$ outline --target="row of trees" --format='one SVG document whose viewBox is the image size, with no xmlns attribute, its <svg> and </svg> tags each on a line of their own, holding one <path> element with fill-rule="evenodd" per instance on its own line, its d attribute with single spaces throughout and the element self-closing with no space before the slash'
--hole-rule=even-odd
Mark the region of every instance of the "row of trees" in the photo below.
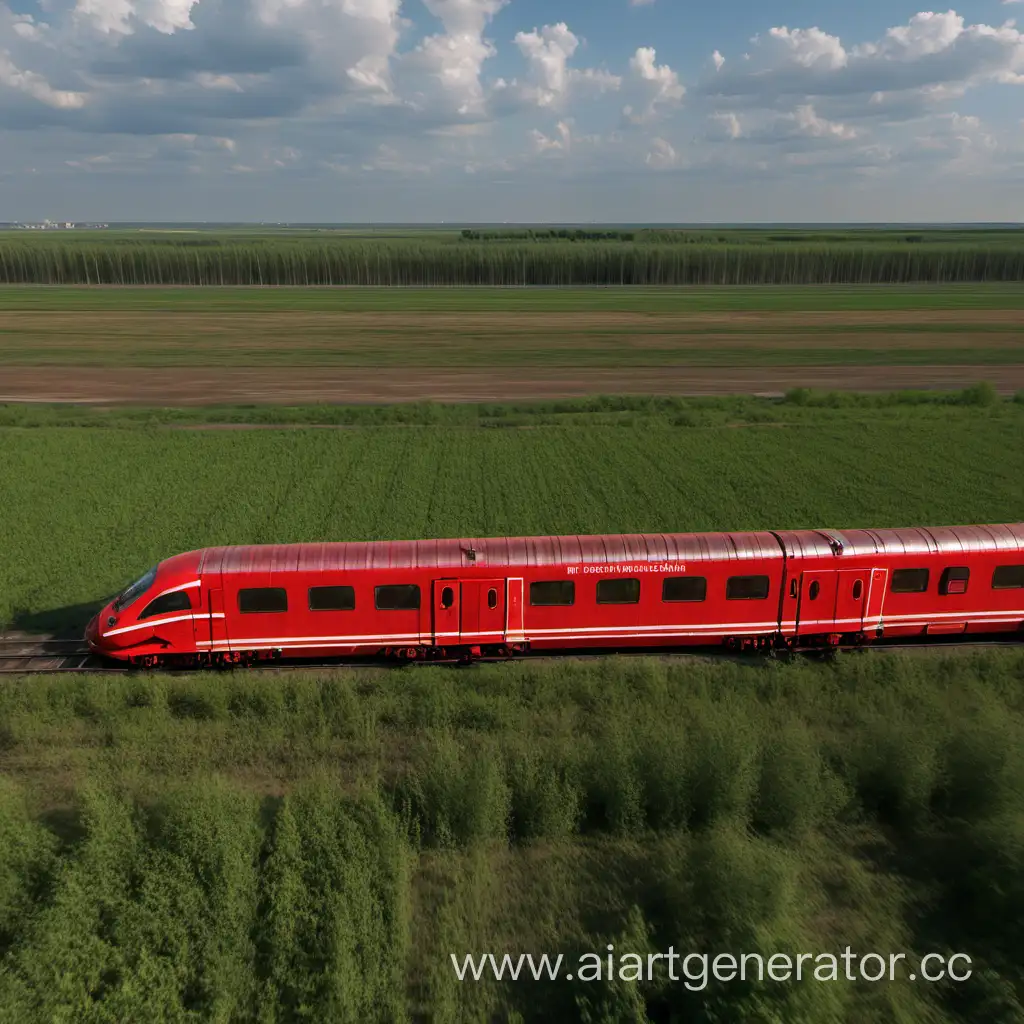
<svg viewBox="0 0 1024 1024">
<path fill-rule="evenodd" d="M 0 284 L 218 285 L 523 286 L 833 284 L 1024 281 L 1024 245 L 991 247 L 870 245 L 704 246 L 663 246 L 605 243 L 582 246 L 567 243 L 434 246 L 430 245 L 316 244 L 237 244 L 208 249 L 187 249 L 158 245 L 143 247 L 108 243 L 41 246 L 16 242 L 0 243 Z"/>
</svg>

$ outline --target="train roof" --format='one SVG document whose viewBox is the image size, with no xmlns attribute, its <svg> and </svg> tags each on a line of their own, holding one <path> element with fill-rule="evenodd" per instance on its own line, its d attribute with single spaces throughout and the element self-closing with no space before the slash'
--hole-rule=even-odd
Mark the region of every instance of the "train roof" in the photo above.
<svg viewBox="0 0 1024 1024">
<path fill-rule="evenodd" d="M 818 530 L 717 533 L 578 535 L 258 545 L 207 548 L 199 552 L 199 572 L 260 572 L 422 568 L 441 569 L 484 567 L 732 561 L 751 559 L 781 559 L 783 555 L 801 557 L 963 553 L 983 551 L 1024 551 L 1024 523 L 997 525 L 867 530 Z"/>
<path fill-rule="evenodd" d="M 894 555 L 961 554 L 984 551 L 1015 552 L 1024 550 L 1024 523 L 1011 524 L 977 525 L 932 528 L 919 527 L 869 530 L 778 531 L 778 536 L 784 545 L 788 556 L 823 556 L 829 553 L 845 556 L 861 556 L 877 554 Z"/>
<path fill-rule="evenodd" d="M 200 572 L 238 572 L 311 571 L 399 568 L 450 568 L 716 561 L 783 557 L 777 538 L 770 532 L 747 533 L 654 534 L 485 538 L 299 544 L 206 548 L 200 563 Z"/>
</svg>

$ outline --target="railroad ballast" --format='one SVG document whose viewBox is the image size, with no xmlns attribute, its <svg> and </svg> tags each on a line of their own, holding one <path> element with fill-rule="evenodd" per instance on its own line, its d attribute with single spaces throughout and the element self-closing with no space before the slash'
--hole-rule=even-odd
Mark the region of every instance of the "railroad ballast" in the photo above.
<svg viewBox="0 0 1024 1024">
<path fill-rule="evenodd" d="M 434 659 L 510 656 L 530 650 L 615 649 L 721 645 L 739 649 L 844 648 L 887 639 L 1024 632 L 1024 523 L 960 527 L 464 539 L 215 547 L 179 554 L 162 561 L 112 600 L 88 625 L 85 639 L 95 652 L 142 666 L 246 664 L 262 660 L 362 655 Z"/>
</svg>

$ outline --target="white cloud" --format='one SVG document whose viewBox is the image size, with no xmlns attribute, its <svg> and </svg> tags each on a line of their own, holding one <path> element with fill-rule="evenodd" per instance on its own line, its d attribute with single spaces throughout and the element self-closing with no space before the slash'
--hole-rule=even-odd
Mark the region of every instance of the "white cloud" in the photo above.
<svg viewBox="0 0 1024 1024">
<path fill-rule="evenodd" d="M 565 93 L 568 86 L 568 74 L 567 63 L 578 47 L 578 40 L 563 21 L 555 25 L 546 25 L 539 31 L 517 33 L 514 41 L 530 66 L 531 77 L 537 82 L 536 91 L 538 106 L 548 106 Z"/>
<path fill-rule="evenodd" d="M 720 69 L 703 82 L 698 91 L 707 96 L 749 97 L 767 105 L 784 97 L 845 96 L 861 94 L 904 92 L 932 87 L 1006 80 L 1024 69 L 1024 37 L 1010 22 L 999 27 L 965 24 L 964 18 L 953 11 L 942 13 L 923 12 L 913 16 L 906 24 L 888 29 L 882 39 L 847 48 L 838 37 L 814 27 L 807 29 L 772 28 L 765 36 L 754 36 L 750 60 Z"/>
<path fill-rule="evenodd" d="M 52 108 L 66 110 L 74 110 L 83 107 L 86 101 L 85 95 L 81 93 L 53 88 L 45 77 L 35 72 L 21 69 L 13 63 L 6 51 L 0 51 L 0 86 L 4 86 Z"/>
<path fill-rule="evenodd" d="M 534 152 L 540 154 L 551 152 L 568 152 L 571 147 L 572 137 L 570 126 L 566 121 L 559 121 L 556 126 L 557 137 L 549 137 L 536 129 L 532 129 L 529 134 L 533 145 Z"/>
<path fill-rule="evenodd" d="M 848 61 L 847 54 L 839 38 L 828 34 L 816 27 L 790 30 L 786 27 L 770 28 L 766 41 L 757 36 L 751 41 L 756 45 L 760 45 L 762 53 L 779 56 L 781 62 L 787 62 L 806 68 L 821 70 L 834 70 L 846 66 Z"/>
<path fill-rule="evenodd" d="M 709 116 L 713 126 L 711 136 L 717 138 L 739 139 L 744 132 L 739 118 L 735 112 L 715 112 Z"/>
<path fill-rule="evenodd" d="M 685 95 L 685 87 L 681 84 L 677 73 L 666 64 L 658 65 L 656 61 L 656 50 L 651 47 L 641 47 L 636 50 L 630 61 L 630 69 L 632 73 L 632 83 L 638 92 L 639 102 L 625 106 L 622 112 L 627 121 L 634 124 L 641 124 L 651 120 L 668 108 L 678 105 Z"/>
<path fill-rule="evenodd" d="M 595 95 L 618 90 L 622 81 L 621 77 L 600 69 L 590 68 L 579 69 L 569 67 L 569 61 L 579 48 L 579 40 L 563 21 L 527 32 L 521 31 L 516 34 L 513 41 L 528 64 L 525 80 L 513 79 L 510 83 L 500 78 L 495 84 L 495 96 L 500 107 L 533 106 L 544 108 L 560 108 L 574 95 Z"/>
<path fill-rule="evenodd" d="M 792 116 L 793 121 L 801 134 L 816 138 L 830 138 L 842 140 L 857 138 L 857 131 L 843 124 L 830 121 L 817 115 L 810 104 L 805 104 L 797 107 Z"/>
<path fill-rule="evenodd" d="M 31 15 L 25 14 L 15 15 L 11 15 L 11 30 L 22 39 L 32 42 L 37 42 L 43 39 L 44 34 L 40 26 L 36 24 Z"/>
<path fill-rule="evenodd" d="M 714 112 L 709 117 L 711 126 L 706 136 L 713 140 L 741 140 L 758 143 L 799 143 L 798 148 L 806 148 L 806 143 L 812 141 L 823 143 L 844 143 L 859 138 L 859 133 L 855 128 L 820 116 L 811 104 L 801 104 L 791 111 L 761 115 L 747 114 L 742 118 L 734 112 Z"/>
<path fill-rule="evenodd" d="M 651 141 L 651 146 L 645 158 L 645 163 L 654 170 L 662 170 L 674 167 L 679 164 L 679 157 L 673 146 L 661 137 L 654 137 Z"/>
<path fill-rule="evenodd" d="M 485 97 L 480 78 L 484 62 L 497 52 L 492 43 L 484 38 L 484 31 L 491 19 L 504 7 L 508 0 L 422 0 L 429 12 L 441 20 L 445 32 L 426 36 L 412 52 L 400 58 L 400 75 L 404 76 L 404 84 L 410 91 L 410 98 L 419 109 L 447 110 L 462 116 L 480 116 L 485 109 Z M 374 70 L 375 79 L 386 80 L 383 66 Z"/>
<path fill-rule="evenodd" d="M 423 0 L 424 4 L 433 15 L 441 20 L 447 33 L 454 35 L 464 34 L 474 36 L 480 36 L 487 24 L 510 0 Z M 364 5 L 372 6 L 376 0 L 363 0 Z"/>
<path fill-rule="evenodd" d="M 93 23 L 101 32 L 108 33 L 129 34 L 136 30 L 134 23 L 153 28 L 159 32 L 169 34 L 179 30 L 193 28 L 190 17 L 195 0 L 76 0 L 75 14 Z"/>
<path fill-rule="evenodd" d="M 519 175 L 584 180 L 670 169 L 689 175 L 782 178 L 791 173 L 846 181 L 856 174 L 879 180 L 904 168 L 952 167 L 979 180 L 994 167 L 1023 168 L 1019 130 L 953 112 L 976 87 L 1024 85 L 1024 39 L 1013 23 L 972 25 L 954 11 L 920 13 L 869 40 L 841 38 L 825 25 L 764 27 L 745 53 L 723 54 L 712 37 L 698 46 L 704 55 L 682 67 L 663 44 L 589 54 L 586 42 L 563 21 L 531 27 L 507 21 L 517 9 L 504 0 L 384 0 L 43 0 L 40 14 L 17 14 L 0 0 L 0 140 L 8 195 L 13 152 L 26 168 L 54 168 L 66 175 L 134 174 L 140 182 L 161 171 L 243 175 L 294 182 L 346 178 L 347 186 L 405 174 L 424 181 L 486 180 Z M 521 66 L 509 81 L 487 74 L 500 56 Z M 425 9 L 429 25 L 419 28 L 402 15 Z"/>
<path fill-rule="evenodd" d="M 229 75 L 214 74 L 203 71 L 195 73 L 195 79 L 198 84 L 207 89 L 224 89 L 233 92 L 239 93 L 244 91 L 243 87 L 240 85 L 236 79 Z"/>
</svg>

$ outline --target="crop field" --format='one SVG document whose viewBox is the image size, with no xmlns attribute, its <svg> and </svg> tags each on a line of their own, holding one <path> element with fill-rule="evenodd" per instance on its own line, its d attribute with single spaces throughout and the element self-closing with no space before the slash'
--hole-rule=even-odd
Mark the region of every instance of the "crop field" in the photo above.
<svg viewBox="0 0 1024 1024">
<path fill-rule="evenodd" d="M 444 401 L 620 393 L 688 394 L 786 390 L 792 387 L 958 387 L 988 378 L 1005 394 L 1024 388 L 1024 287 L 1017 285 L 946 286 L 617 289 L 232 289 L 0 288 L 0 399 L 161 403 L 273 401 L 291 403 L 432 399 Z"/>
<path fill-rule="evenodd" d="M 6 232 L 0 236 L 0 284 L 95 285 L 292 285 L 425 286 L 718 285 L 871 284 L 1024 281 L 1024 230 L 821 231 L 654 230 L 468 231 L 421 233 L 417 235 L 356 234 L 349 232 L 103 232 Z"/>
<path fill-rule="evenodd" d="M 845 1022 L 1020 1020 L 1024 905 L 1024 653 L 846 656 L 834 666 L 640 659 L 378 673 L 21 679 L 0 690 L 0 1019 L 13 1022 L 167 1020 L 394 1022 L 661 1022 L 676 1020 Z M 458 981 L 450 958 L 489 953 L 564 956 L 558 981 Z M 746 963 L 746 982 L 706 979 L 688 953 L 811 956 L 801 981 Z M 845 981 L 845 951 L 906 956 L 893 982 Z M 970 956 L 967 983 L 910 981 L 921 956 Z M 636 956 L 678 954 L 673 981 L 663 959 L 652 976 L 636 982 Z"/>
<path fill-rule="evenodd" d="M 451 669 L 12 678 L 0 685 L 0 1022 L 193 1020 L 445 1024 L 713 1021 L 931 1022 L 1021 1019 L 1024 901 L 1024 651 L 973 650 L 841 656 L 835 664 L 727 659 L 610 658 Z M 75 635 L 98 603 L 162 557 L 204 544 L 574 532 L 944 524 L 1019 520 L 1024 461 L 1024 404 L 981 385 L 957 394 L 789 394 L 785 400 L 609 398 L 543 404 L 157 409 L 0 405 L 0 629 Z M 964 952 L 972 959 L 970 983 L 860 982 L 805 980 L 687 981 L 684 974 L 567 980 L 582 953 L 606 954 L 609 943 L 621 954 L 709 953 L 907 954 Z M 449 954 L 564 955 L 559 981 L 458 981 Z"/>
<path fill-rule="evenodd" d="M 488 312 L 502 314 L 594 312 L 653 314 L 838 312 L 1024 310 L 1024 283 L 935 284 L 758 286 L 501 288 L 473 287 L 414 288 L 266 287 L 260 288 L 211 286 L 201 289 L 176 286 L 149 287 L 8 285 L 0 287 L 0 312 L 87 312 L 234 313 L 299 312 L 353 313 L 400 312 L 412 314 Z"/>
<path fill-rule="evenodd" d="M 1019 520 L 1024 461 L 1024 405 L 978 388 L 960 395 L 825 396 L 795 393 L 786 400 L 610 400 L 537 406 L 418 406 L 351 409 L 113 412 L 0 406 L 0 519 L 0 618 L 23 628 L 80 624 L 82 608 L 107 596 L 164 556 L 204 545 L 417 537 L 877 526 Z M 200 429 L 229 422 L 271 429 Z"/>
</svg>

